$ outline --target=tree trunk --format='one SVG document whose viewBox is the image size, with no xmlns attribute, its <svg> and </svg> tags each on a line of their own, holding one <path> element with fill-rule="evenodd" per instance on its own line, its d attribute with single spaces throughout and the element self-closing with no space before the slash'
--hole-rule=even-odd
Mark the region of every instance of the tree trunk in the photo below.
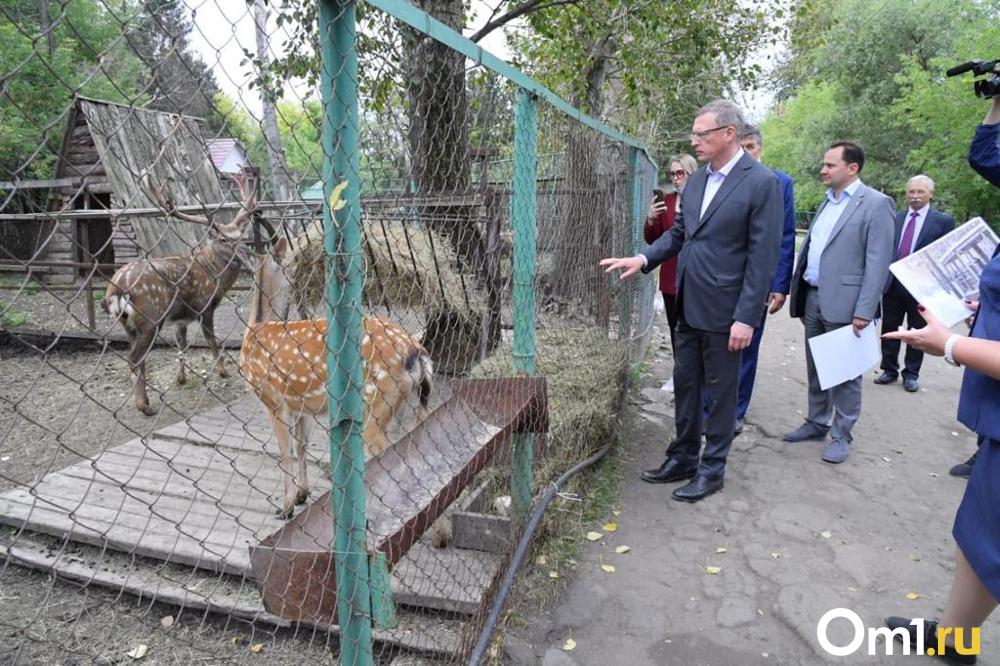
<svg viewBox="0 0 1000 666">
<path fill-rule="evenodd" d="M 464 56 L 439 42 L 420 33 L 407 30 L 405 45 L 406 79 L 409 127 L 408 136 L 412 168 L 409 176 L 419 196 L 445 196 L 469 192 L 471 178 L 470 137 Z M 422 208 L 425 222 L 444 232 L 453 245 L 464 268 L 478 270 L 482 265 L 483 252 L 481 235 L 473 224 L 472 211 L 466 206 L 443 205 Z M 419 7 L 456 31 L 461 32 L 464 14 L 463 0 L 420 0 Z"/>
<path fill-rule="evenodd" d="M 277 115 L 273 93 L 263 83 L 260 87 L 262 102 L 263 124 L 264 137 L 267 145 L 270 168 L 271 194 L 273 199 L 281 201 L 289 201 L 295 191 L 285 163 L 282 143 L 277 121 Z M 267 29 L 268 10 L 264 0 L 255 0 L 255 21 L 256 47 L 262 70 L 266 68 L 269 61 L 269 49 Z"/>
</svg>

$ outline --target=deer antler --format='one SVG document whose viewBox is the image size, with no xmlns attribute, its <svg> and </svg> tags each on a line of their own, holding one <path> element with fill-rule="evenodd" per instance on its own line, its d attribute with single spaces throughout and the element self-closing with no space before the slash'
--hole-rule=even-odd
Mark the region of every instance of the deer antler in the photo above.
<svg viewBox="0 0 1000 666">
<path fill-rule="evenodd" d="M 208 218 L 203 216 L 198 216 L 178 211 L 173 201 L 164 196 L 163 185 L 153 186 L 151 177 L 147 171 L 141 175 L 140 179 L 143 185 L 154 201 L 163 211 L 169 217 L 174 217 L 180 220 L 192 223 L 208 226 L 214 226 L 213 222 Z"/>
</svg>

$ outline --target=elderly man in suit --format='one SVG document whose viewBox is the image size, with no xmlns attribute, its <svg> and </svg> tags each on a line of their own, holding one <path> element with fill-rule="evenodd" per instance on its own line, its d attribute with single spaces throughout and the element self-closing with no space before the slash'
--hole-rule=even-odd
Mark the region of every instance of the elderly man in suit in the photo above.
<svg viewBox="0 0 1000 666">
<path fill-rule="evenodd" d="M 919 250 L 940 238 L 955 228 L 955 219 L 929 205 L 934 193 L 934 181 L 922 174 L 913 177 L 907 183 L 907 193 L 908 209 L 897 214 L 895 221 L 895 259 L 901 259 Z M 896 278 L 892 276 L 890 285 L 883 298 L 883 311 L 882 334 L 900 329 L 905 317 L 908 328 L 922 328 L 927 324 L 918 310 L 916 301 Z M 894 383 L 900 374 L 899 363 L 900 340 L 882 338 L 882 373 L 875 379 L 875 383 L 884 385 Z M 915 347 L 907 345 L 904 368 L 902 372 L 904 390 L 914 392 L 919 390 L 918 378 L 924 354 Z"/>
<path fill-rule="evenodd" d="M 635 257 L 605 259 L 600 262 L 608 271 L 622 270 L 622 280 L 641 271 L 647 273 L 672 256 L 679 256 L 677 271 L 677 322 L 674 376 L 677 437 L 668 448 L 666 461 L 657 469 L 644 471 L 642 479 L 655 484 L 692 479 L 671 494 L 675 500 L 696 502 L 722 489 L 727 456 L 734 436 L 741 351 L 749 345 L 761 317 L 778 260 L 783 213 L 780 183 L 772 171 L 747 155 L 738 142 L 745 121 L 739 107 L 725 100 L 717 100 L 701 108 L 694 119 L 691 142 L 699 161 L 708 163 L 690 176 L 682 194 L 681 207 L 672 229 Z M 705 430 L 707 442 L 703 456 L 699 456 L 702 428 L 702 395 L 706 387 L 711 400 Z"/>
<path fill-rule="evenodd" d="M 790 316 L 803 319 L 806 339 L 846 326 L 853 326 L 856 336 L 876 318 L 882 296 L 888 282 L 888 268 L 892 259 L 895 207 L 890 198 L 863 184 L 859 177 L 864 164 L 864 150 L 851 142 L 836 142 L 825 152 L 820 179 L 828 187 L 826 199 L 813 219 L 793 276 L 790 297 Z M 852 430 L 861 413 L 862 376 L 855 378 L 825 391 L 821 389 L 808 341 L 806 347 L 808 382 L 808 418 L 802 426 L 784 435 L 784 441 L 825 440 L 829 431 L 833 435 L 821 458 L 827 463 L 840 463 L 847 459 L 852 441 Z"/>
</svg>

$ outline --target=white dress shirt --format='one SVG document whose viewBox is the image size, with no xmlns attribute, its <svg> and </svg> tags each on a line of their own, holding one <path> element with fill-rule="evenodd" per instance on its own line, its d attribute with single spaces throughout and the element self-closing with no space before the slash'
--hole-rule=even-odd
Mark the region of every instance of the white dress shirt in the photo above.
<svg viewBox="0 0 1000 666">
<path fill-rule="evenodd" d="M 706 165 L 706 171 L 707 179 L 699 219 L 704 216 L 711 202 L 717 193 L 725 179 L 745 153 L 744 149 L 740 148 L 732 159 L 717 171 L 713 170 L 711 164 Z"/>
<path fill-rule="evenodd" d="M 914 232 L 911 243 L 911 247 L 908 249 L 907 254 L 911 254 L 918 240 L 929 211 L 929 203 L 915 212 L 911 207 L 907 210 L 900 233 L 900 244 L 897 248 L 897 257 L 902 249 L 902 243 L 904 235 L 910 219 L 913 213 L 917 213 Z"/>
<path fill-rule="evenodd" d="M 848 207 L 861 183 L 859 178 L 848 186 L 838 198 L 834 198 L 832 190 L 827 190 L 827 202 L 813 223 L 810 236 L 806 267 L 803 276 L 806 282 L 813 286 L 818 286 L 819 282 L 821 258 L 833 229 L 840 217 Z"/>
</svg>

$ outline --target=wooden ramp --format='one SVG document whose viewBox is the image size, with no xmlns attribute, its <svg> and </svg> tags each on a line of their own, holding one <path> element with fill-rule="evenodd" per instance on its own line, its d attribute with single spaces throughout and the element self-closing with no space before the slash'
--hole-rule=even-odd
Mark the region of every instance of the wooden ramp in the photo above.
<svg viewBox="0 0 1000 666">
<path fill-rule="evenodd" d="M 269 424 L 255 400 L 249 398 L 227 407 L 220 407 L 116 447 L 47 476 L 30 488 L 19 488 L 0 495 L 0 523 L 13 527 L 0 541 L 0 553 L 12 562 L 166 601 L 287 626 L 288 622 L 265 611 L 251 571 L 250 549 L 287 524 L 276 517 L 284 485 L 278 468 L 278 451 Z M 464 614 L 477 613 L 502 564 L 500 555 L 454 548 L 438 549 L 419 539 L 394 567 L 392 584 L 396 605 Z M 312 499 L 330 489 L 329 450 L 324 428 L 315 428 L 307 453 Z M 382 632 L 384 641 L 403 636 L 429 650 L 440 637 L 440 650 L 449 651 L 455 646 L 454 628 L 439 632 L 440 618 L 423 617 L 435 630 L 419 636 L 420 623 L 406 612 L 400 616 L 406 632 Z M 90 556 L 68 555 L 67 545 Z M 57 548 L 45 541 L 54 538 Z"/>
</svg>

